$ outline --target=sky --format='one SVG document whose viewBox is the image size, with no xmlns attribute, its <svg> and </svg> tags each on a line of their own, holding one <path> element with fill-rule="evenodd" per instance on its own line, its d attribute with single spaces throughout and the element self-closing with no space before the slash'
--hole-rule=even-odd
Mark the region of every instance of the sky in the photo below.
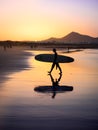
<svg viewBox="0 0 98 130">
<path fill-rule="evenodd" d="M 73 31 L 76 32 L 80 32 L 78 33 L 89 35 L 94 37 L 98 37 L 98 0 L 0 0 L 0 40 L 15 40 L 20 41 L 24 40 L 29 41 L 37 41 L 47 39 L 51 37 L 55 37 L 59 38 L 64 36 L 68 34 Z"/>
</svg>

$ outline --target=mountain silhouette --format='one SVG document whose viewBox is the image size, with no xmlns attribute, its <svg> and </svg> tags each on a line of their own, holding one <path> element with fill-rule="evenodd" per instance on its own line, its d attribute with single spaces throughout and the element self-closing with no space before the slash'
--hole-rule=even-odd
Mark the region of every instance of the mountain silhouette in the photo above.
<svg viewBox="0 0 98 130">
<path fill-rule="evenodd" d="M 45 42 L 57 42 L 70 43 L 98 43 L 98 38 L 90 37 L 92 36 L 84 35 L 76 32 L 72 32 L 67 35 L 61 38 L 53 38 L 53 37 L 46 40 L 43 41 Z"/>
</svg>

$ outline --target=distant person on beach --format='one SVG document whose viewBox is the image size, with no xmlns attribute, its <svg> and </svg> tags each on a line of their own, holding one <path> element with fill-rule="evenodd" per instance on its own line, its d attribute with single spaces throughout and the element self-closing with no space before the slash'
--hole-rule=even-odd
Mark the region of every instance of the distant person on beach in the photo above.
<svg viewBox="0 0 98 130">
<path fill-rule="evenodd" d="M 57 60 L 57 57 L 58 55 L 55 48 L 53 50 L 54 54 L 54 58 L 53 63 L 51 69 L 48 73 L 51 74 L 51 73 L 55 66 L 56 66 L 56 70 L 58 68 L 61 74 L 62 72 L 61 68 Z"/>
</svg>

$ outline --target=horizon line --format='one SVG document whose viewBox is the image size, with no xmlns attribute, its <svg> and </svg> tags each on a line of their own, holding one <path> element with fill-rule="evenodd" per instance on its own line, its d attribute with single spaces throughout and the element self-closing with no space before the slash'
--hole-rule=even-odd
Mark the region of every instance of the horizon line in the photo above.
<svg viewBox="0 0 98 130">
<path fill-rule="evenodd" d="M 46 39 L 40 40 L 13 40 L 9 39 L 5 40 L 0 40 L 0 42 L 3 41 L 8 41 L 21 42 L 32 42 L 30 41 L 35 42 L 39 42 L 51 39 L 51 38 L 55 38 L 59 39 L 65 37 L 70 34 L 72 33 L 76 33 L 82 35 L 88 36 L 94 38 L 98 38 L 98 36 L 95 37 L 90 35 L 77 32 L 73 31 L 71 31 L 71 32 L 64 36 L 60 37 L 52 37 L 52 36 Z"/>
</svg>

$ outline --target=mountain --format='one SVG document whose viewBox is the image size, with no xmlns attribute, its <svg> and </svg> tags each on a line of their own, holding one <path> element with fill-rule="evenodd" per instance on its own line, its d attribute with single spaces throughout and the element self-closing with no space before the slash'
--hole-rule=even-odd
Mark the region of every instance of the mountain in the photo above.
<svg viewBox="0 0 98 130">
<path fill-rule="evenodd" d="M 67 35 L 61 38 L 50 38 L 44 41 L 47 42 L 57 42 L 70 43 L 98 43 L 98 38 L 95 38 L 87 35 L 83 35 L 76 32 L 72 32 Z"/>
</svg>

